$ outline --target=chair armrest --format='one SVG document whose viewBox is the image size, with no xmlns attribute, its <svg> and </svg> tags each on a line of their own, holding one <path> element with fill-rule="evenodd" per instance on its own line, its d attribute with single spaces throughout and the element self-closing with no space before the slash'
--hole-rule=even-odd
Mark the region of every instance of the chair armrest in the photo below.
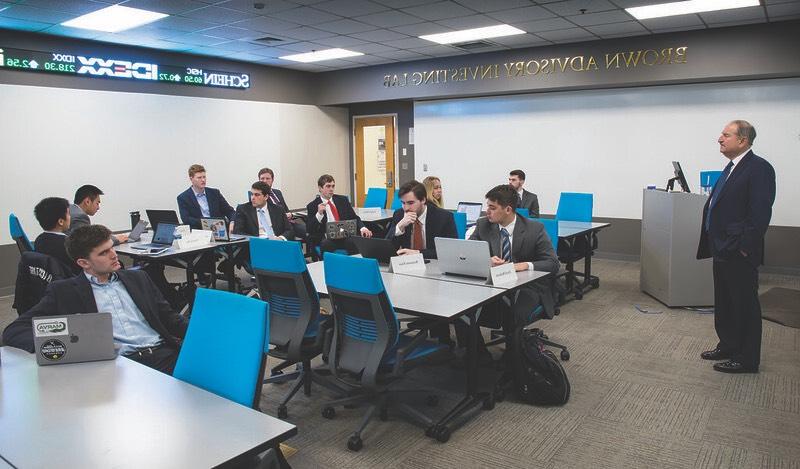
<svg viewBox="0 0 800 469">
<path fill-rule="evenodd" d="M 395 364 L 392 371 L 392 375 L 397 375 L 401 370 L 407 356 L 418 346 L 427 339 L 428 329 L 422 329 L 413 337 L 410 343 L 403 347 L 397 349 L 395 357 Z"/>
</svg>

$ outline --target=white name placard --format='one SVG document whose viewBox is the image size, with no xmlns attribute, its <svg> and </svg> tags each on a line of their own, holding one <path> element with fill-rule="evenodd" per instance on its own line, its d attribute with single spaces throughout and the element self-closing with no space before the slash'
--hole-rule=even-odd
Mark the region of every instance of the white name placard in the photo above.
<svg viewBox="0 0 800 469">
<path fill-rule="evenodd" d="M 416 254 L 412 254 L 399 256 L 390 257 L 390 271 L 397 274 L 420 272 L 426 269 L 423 256 L 420 252 Z"/>
<path fill-rule="evenodd" d="M 491 281 L 493 285 L 499 285 L 513 283 L 517 281 L 517 274 L 515 270 L 514 263 L 509 262 L 492 268 L 490 269 L 491 277 Z"/>
<path fill-rule="evenodd" d="M 211 242 L 213 238 L 212 232 L 203 230 L 194 230 L 187 234 L 183 235 L 183 237 L 175 240 L 176 241 L 179 249 L 185 249 L 203 246 Z"/>
</svg>

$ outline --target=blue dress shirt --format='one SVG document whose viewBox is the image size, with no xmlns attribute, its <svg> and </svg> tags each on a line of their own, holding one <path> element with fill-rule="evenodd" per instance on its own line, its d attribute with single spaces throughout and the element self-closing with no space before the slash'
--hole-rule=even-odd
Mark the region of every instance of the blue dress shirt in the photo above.
<svg viewBox="0 0 800 469">
<path fill-rule="evenodd" d="M 210 217 L 210 210 L 207 199 L 205 191 L 201 193 L 195 193 L 196 199 L 200 207 L 201 211 L 203 217 L 208 218 Z"/>
</svg>

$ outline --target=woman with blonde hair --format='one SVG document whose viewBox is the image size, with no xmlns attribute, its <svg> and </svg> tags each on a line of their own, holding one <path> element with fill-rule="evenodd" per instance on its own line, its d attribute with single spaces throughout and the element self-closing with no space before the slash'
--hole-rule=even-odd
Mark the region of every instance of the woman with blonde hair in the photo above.
<svg viewBox="0 0 800 469">
<path fill-rule="evenodd" d="M 423 181 L 423 185 L 425 186 L 427 193 L 427 200 L 431 203 L 435 205 L 440 208 L 444 208 L 441 182 L 439 178 L 434 176 L 427 176 Z"/>
</svg>

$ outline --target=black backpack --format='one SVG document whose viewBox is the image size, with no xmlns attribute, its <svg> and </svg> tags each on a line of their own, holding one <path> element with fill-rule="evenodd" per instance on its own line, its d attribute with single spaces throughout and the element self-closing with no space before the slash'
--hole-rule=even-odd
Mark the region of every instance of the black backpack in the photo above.
<svg viewBox="0 0 800 469">
<path fill-rule="evenodd" d="M 570 384 L 565 371 L 556 357 L 551 351 L 544 348 L 539 336 L 540 330 L 527 330 L 520 328 L 516 331 L 517 336 L 514 341 L 514 388 L 519 399 L 530 404 L 543 405 L 563 405 L 568 401 L 570 394 Z"/>
</svg>

